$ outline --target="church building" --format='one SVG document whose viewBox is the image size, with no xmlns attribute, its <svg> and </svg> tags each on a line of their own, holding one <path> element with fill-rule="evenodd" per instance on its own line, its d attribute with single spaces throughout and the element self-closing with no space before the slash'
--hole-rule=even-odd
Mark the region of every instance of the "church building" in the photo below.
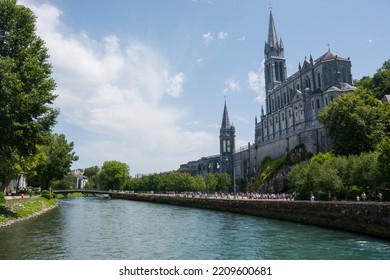
<svg viewBox="0 0 390 280">
<path fill-rule="evenodd" d="M 332 146 L 331 140 L 326 134 L 322 125 L 318 120 L 318 114 L 323 107 L 327 105 L 340 95 L 349 92 L 353 92 L 356 88 L 352 85 L 351 62 L 349 58 L 344 58 L 331 52 L 330 49 L 318 58 L 314 60 L 311 55 L 299 64 L 298 71 L 287 77 L 286 60 L 284 53 L 284 45 L 282 39 L 278 37 L 272 11 L 270 11 L 269 18 L 268 35 L 264 49 L 265 60 L 264 64 L 265 86 L 265 111 L 262 106 L 260 117 L 255 116 L 255 129 L 254 142 L 243 148 L 235 150 L 235 127 L 230 122 L 227 107 L 225 102 L 220 131 L 220 154 L 206 157 L 187 163 L 187 167 L 192 175 L 199 175 L 203 176 L 208 173 L 221 173 L 226 172 L 232 177 L 232 186 L 235 179 L 240 179 L 246 184 L 261 168 L 260 163 L 265 157 L 278 158 L 283 156 L 299 144 L 304 144 L 307 151 L 315 154 L 319 152 L 328 152 Z"/>
</svg>

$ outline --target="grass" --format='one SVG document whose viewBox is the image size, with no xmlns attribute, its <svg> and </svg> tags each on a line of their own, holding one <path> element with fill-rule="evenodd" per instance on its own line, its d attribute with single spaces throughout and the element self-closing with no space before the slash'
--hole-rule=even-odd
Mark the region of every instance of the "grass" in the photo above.
<svg viewBox="0 0 390 280">
<path fill-rule="evenodd" d="M 4 203 L 0 205 L 0 226 L 9 224 L 18 219 L 26 218 L 34 215 L 35 214 L 58 204 L 58 199 L 53 199 L 49 200 L 45 198 L 39 197 L 35 197 L 31 198 L 13 200 L 9 200 Z"/>
</svg>

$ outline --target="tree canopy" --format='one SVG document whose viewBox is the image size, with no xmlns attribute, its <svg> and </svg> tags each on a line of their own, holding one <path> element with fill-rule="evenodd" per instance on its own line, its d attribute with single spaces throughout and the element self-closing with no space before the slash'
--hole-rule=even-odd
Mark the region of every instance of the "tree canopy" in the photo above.
<svg viewBox="0 0 390 280">
<path fill-rule="evenodd" d="M 35 176 L 31 173 L 29 177 L 36 180 L 43 189 L 46 189 L 50 187 L 53 180 L 61 180 L 68 173 L 73 162 L 78 160 L 78 157 L 73 150 L 74 146 L 73 142 L 68 143 L 64 135 L 53 134 L 50 138 L 50 142 L 46 145 L 41 147 L 41 151 L 45 154 L 45 158 L 40 160 L 37 167 Z"/>
<path fill-rule="evenodd" d="M 388 129 L 387 125 L 389 121 L 385 118 L 389 117 L 387 105 L 383 104 L 371 94 L 368 90 L 359 88 L 355 92 L 341 95 L 322 110 L 319 115 L 319 120 L 324 126 L 327 133 L 333 139 L 334 147 L 334 153 L 342 155 L 358 154 L 375 150 L 382 138 L 386 136 Z"/>
<path fill-rule="evenodd" d="M 117 190 L 121 190 L 124 186 L 129 178 L 129 166 L 125 163 L 113 160 L 114 161 L 104 161 L 103 165 L 99 174 L 99 183 L 101 188 L 108 190 L 108 189 Z"/>
<path fill-rule="evenodd" d="M 52 67 L 48 60 L 49 56 L 43 40 L 35 34 L 35 16 L 28 8 L 16 4 L 16 0 L 6 0 L 0 2 L 0 132 L 0 146 L 10 148 L 21 156 L 32 155 L 36 150 L 37 144 L 42 144 L 46 142 L 47 138 L 56 122 L 58 111 L 50 106 L 56 97 L 53 93 L 56 85 L 51 76 L 52 72 Z M 1 148 L 0 158 L 5 156 Z"/>
<path fill-rule="evenodd" d="M 56 97 L 54 91 L 56 84 L 52 77 L 52 67 L 48 60 L 49 56 L 43 40 L 35 34 L 35 17 L 31 10 L 21 5 L 18 5 L 16 0 L 2 0 L 0 4 L 0 132 L 0 177 L 3 187 L 7 186 L 10 181 L 20 174 L 22 168 L 25 173 L 29 168 L 28 162 L 34 162 L 33 158 L 38 152 L 39 147 L 49 142 L 52 128 L 55 124 L 59 111 L 51 106 Z"/>
</svg>

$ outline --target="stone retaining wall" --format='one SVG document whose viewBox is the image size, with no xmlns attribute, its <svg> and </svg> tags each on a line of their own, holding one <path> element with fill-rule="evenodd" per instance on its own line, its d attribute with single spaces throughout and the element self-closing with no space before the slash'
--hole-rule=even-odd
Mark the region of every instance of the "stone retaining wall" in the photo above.
<svg viewBox="0 0 390 280">
<path fill-rule="evenodd" d="M 208 209 L 220 211 L 225 211 L 256 216 L 268 218 L 280 219 L 282 220 L 332 228 L 366 234 L 387 239 L 390 239 L 390 203 L 362 202 L 324 202 L 268 200 L 226 200 L 220 199 L 190 198 L 156 195 L 144 195 L 120 193 L 113 193 L 112 197 L 118 199 L 124 199 L 157 203 L 169 204 L 179 206 Z"/>
</svg>

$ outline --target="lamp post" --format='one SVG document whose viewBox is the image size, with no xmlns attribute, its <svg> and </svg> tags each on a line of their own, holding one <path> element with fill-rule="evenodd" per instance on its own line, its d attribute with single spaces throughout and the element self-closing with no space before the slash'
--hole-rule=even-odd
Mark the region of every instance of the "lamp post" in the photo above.
<svg viewBox="0 0 390 280">
<path fill-rule="evenodd" d="M 237 195 L 236 192 L 235 175 L 234 165 L 233 160 L 233 155 L 231 155 L 232 162 L 230 167 L 231 167 L 231 172 L 232 170 L 231 176 L 232 176 L 231 178 L 233 186 L 233 192 L 234 198 L 235 200 Z M 228 171 L 228 158 L 225 159 L 226 163 L 226 168 Z"/>
</svg>

